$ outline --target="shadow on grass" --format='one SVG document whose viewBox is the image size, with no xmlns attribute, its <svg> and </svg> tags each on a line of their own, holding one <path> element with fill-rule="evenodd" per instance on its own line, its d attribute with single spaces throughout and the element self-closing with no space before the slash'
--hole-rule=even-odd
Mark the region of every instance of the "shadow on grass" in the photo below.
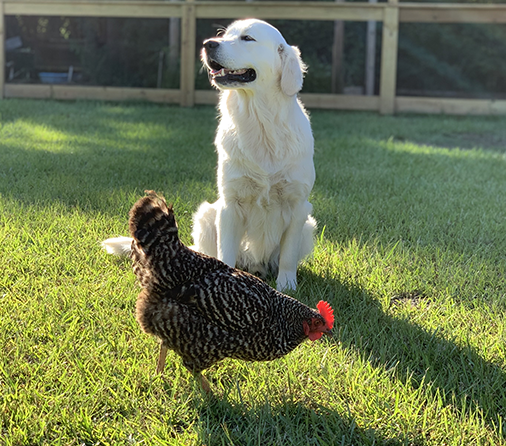
<svg viewBox="0 0 506 446">
<path fill-rule="evenodd" d="M 347 144 L 348 141 L 336 142 L 323 138 L 320 143 L 326 149 L 315 153 L 316 170 L 319 174 L 312 195 L 315 213 L 320 227 L 327 226 L 325 236 L 340 243 L 348 239 L 359 238 L 366 241 L 375 238 L 387 243 L 401 239 L 423 246 L 429 245 L 453 248 L 459 252 L 475 252 L 477 247 L 489 248 L 494 245 L 506 245 L 504 220 L 506 216 L 506 197 L 502 192 L 506 186 L 504 172 L 506 158 L 485 155 L 480 152 L 437 150 L 419 147 L 412 144 L 364 137 Z"/>
<path fill-rule="evenodd" d="M 56 202 L 69 206 L 79 206 L 108 213 L 118 213 L 107 196 L 113 196 L 113 203 L 125 198 L 121 194 L 142 194 L 145 189 L 161 190 L 168 198 L 195 193 L 201 194 L 204 189 L 213 190 L 216 159 L 212 142 L 215 129 L 214 109 L 198 112 L 172 107 L 157 107 L 135 104 L 116 105 L 91 103 L 76 104 L 38 101 L 28 101 L 31 108 L 20 102 L 12 102 L 13 110 L 0 110 L 0 194 L 30 204 L 49 204 Z"/>
<path fill-rule="evenodd" d="M 467 415 L 472 411 L 476 411 L 497 435 L 501 435 L 500 428 L 506 415 L 506 372 L 500 367 L 484 359 L 471 348 L 459 345 L 451 340 L 445 339 L 443 334 L 437 331 L 430 332 L 425 330 L 408 320 L 398 318 L 385 312 L 377 301 L 360 288 L 344 284 L 337 280 L 317 276 L 307 270 L 301 270 L 301 276 L 313 286 L 324 290 L 335 311 L 336 320 L 334 330 L 337 338 L 343 345 L 353 347 L 375 367 L 381 367 L 388 370 L 395 368 L 395 378 L 416 387 L 423 385 L 435 398 L 440 397 L 444 405 L 454 407 L 462 414 Z M 304 293 L 303 283 L 298 293 Z"/>
<path fill-rule="evenodd" d="M 250 445 L 270 446 L 307 444 L 312 445 L 351 445 L 349 444 L 395 446 L 404 444 L 403 440 L 385 438 L 372 429 L 365 429 L 359 428 L 351 417 L 346 417 L 327 407 L 322 406 L 310 408 L 301 403 L 288 401 L 278 404 L 273 404 L 269 402 L 249 408 L 242 404 L 234 404 L 224 399 L 213 399 L 211 403 L 207 402 L 202 403 L 198 409 L 198 429 L 200 441 L 207 446 L 230 444 L 245 446 Z"/>
</svg>

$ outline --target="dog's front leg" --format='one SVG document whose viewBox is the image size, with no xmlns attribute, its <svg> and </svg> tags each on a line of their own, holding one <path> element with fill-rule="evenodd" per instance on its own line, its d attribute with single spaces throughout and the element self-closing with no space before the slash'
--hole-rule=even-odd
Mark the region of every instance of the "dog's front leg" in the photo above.
<svg viewBox="0 0 506 446">
<path fill-rule="evenodd" d="M 298 261 L 297 256 L 300 249 L 300 229 L 296 232 L 291 230 L 294 225 L 290 225 L 289 229 L 285 233 L 282 239 L 279 264 L 279 269 L 276 284 L 277 291 L 283 291 L 289 289 L 295 290 L 297 286 L 296 272 Z"/>
<path fill-rule="evenodd" d="M 217 234 L 217 243 L 218 259 L 222 261 L 230 266 L 235 267 L 240 244 L 244 231 L 243 222 L 232 205 L 223 205 L 218 210 L 216 218 Z"/>
<path fill-rule="evenodd" d="M 283 234 L 280 244 L 280 250 L 279 267 L 276 285 L 277 290 L 280 291 L 291 289 L 295 290 L 297 285 L 297 279 L 296 274 L 298 262 L 301 260 L 301 240 L 303 236 L 303 231 L 304 225 L 312 209 L 311 205 L 308 201 L 299 206 L 294 210 L 292 219 L 287 229 Z"/>
</svg>

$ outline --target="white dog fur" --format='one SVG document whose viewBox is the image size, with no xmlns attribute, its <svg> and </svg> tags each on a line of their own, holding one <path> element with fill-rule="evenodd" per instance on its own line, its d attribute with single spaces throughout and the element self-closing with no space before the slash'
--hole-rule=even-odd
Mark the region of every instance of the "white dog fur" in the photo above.
<svg viewBox="0 0 506 446">
<path fill-rule="evenodd" d="M 217 178 L 219 198 L 214 204 L 203 202 L 194 216 L 193 237 L 194 249 L 219 259 L 232 266 L 237 266 L 263 276 L 270 272 L 277 275 L 277 289 L 297 288 L 296 271 L 299 261 L 312 252 L 316 222 L 311 215 L 312 207 L 308 200 L 315 178 L 313 159 L 313 137 L 308 116 L 297 95 L 302 86 L 305 69 L 298 48 L 288 45 L 278 30 L 267 23 L 256 19 L 235 21 L 222 36 L 205 41 L 201 59 L 209 70 L 213 85 L 220 90 L 220 121 L 215 140 L 218 156 Z M 132 240 L 126 236 L 106 240 L 102 244 L 109 253 L 119 255 L 129 253 Z"/>
<path fill-rule="evenodd" d="M 218 157 L 217 179 L 219 198 L 214 204 L 203 202 L 194 216 L 193 238 L 196 250 L 218 258 L 228 264 L 262 275 L 270 271 L 277 275 L 277 290 L 296 289 L 296 271 L 299 261 L 312 252 L 316 222 L 311 215 L 312 207 L 308 200 L 315 178 L 313 159 L 313 137 L 308 116 L 297 95 L 302 86 L 305 69 L 298 48 L 288 45 L 278 30 L 267 23 L 256 19 L 235 21 L 222 36 L 205 41 L 201 59 L 209 70 L 213 85 L 221 90 L 219 104 L 220 120 L 215 141 Z"/>
</svg>

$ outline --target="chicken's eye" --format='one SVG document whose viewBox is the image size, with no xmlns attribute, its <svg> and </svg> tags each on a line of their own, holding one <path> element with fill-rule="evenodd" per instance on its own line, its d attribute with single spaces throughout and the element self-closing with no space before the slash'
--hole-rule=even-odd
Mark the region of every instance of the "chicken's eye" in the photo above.
<svg viewBox="0 0 506 446">
<path fill-rule="evenodd" d="M 317 329 L 321 326 L 324 325 L 322 321 L 318 319 L 314 319 L 313 322 L 313 329 Z"/>
<path fill-rule="evenodd" d="M 246 41 L 257 41 L 254 38 L 248 35 L 243 35 L 242 37 L 241 35 L 241 40 Z"/>
</svg>

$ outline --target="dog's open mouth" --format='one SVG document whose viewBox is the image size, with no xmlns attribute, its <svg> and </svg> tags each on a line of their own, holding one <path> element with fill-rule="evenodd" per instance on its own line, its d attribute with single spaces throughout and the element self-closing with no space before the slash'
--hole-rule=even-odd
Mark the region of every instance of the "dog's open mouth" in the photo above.
<svg viewBox="0 0 506 446">
<path fill-rule="evenodd" d="M 255 70 L 246 68 L 242 69 L 238 69 L 234 70 L 225 68 L 215 61 L 211 59 L 209 62 L 210 73 L 212 76 L 214 81 L 218 83 L 223 84 L 237 82 L 245 83 L 254 81 L 256 78 L 256 74 Z"/>
</svg>

